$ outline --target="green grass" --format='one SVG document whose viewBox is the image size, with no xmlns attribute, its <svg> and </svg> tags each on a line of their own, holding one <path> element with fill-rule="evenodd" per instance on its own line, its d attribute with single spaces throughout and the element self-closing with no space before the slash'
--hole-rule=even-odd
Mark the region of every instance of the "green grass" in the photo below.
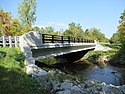
<svg viewBox="0 0 125 94">
<path fill-rule="evenodd" d="M 120 49 L 122 45 L 123 44 L 118 43 L 120 44 L 115 43 L 113 44 L 100 44 L 105 47 L 109 47 L 113 49 Z"/>
<path fill-rule="evenodd" d="M 84 57 L 85 59 L 90 58 L 95 58 L 96 59 L 101 58 L 105 56 L 107 56 L 110 60 L 117 52 L 117 50 L 111 50 L 109 51 L 89 51 Z"/>
<path fill-rule="evenodd" d="M 0 48 L 0 94 L 49 94 L 48 92 L 43 90 L 37 82 L 36 80 L 28 76 L 25 72 L 25 67 L 23 63 L 25 58 L 20 51 L 20 49 L 18 48 Z"/>
</svg>

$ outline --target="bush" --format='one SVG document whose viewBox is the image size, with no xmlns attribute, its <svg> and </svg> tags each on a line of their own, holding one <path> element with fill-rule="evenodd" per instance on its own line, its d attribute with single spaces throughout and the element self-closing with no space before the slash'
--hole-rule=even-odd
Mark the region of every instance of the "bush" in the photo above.
<svg viewBox="0 0 125 94">
<path fill-rule="evenodd" d="M 40 86 L 38 82 L 34 79 L 33 79 L 30 77 L 25 73 L 25 68 L 24 63 L 23 63 L 25 58 L 21 52 L 19 48 L 0 48 L 0 94 L 49 94 L 49 93 L 43 90 Z"/>
</svg>

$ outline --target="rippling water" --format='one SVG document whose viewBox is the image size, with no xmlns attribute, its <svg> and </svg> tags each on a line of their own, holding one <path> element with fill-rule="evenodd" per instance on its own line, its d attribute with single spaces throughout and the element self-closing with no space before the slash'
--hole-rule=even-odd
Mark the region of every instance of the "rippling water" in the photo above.
<svg viewBox="0 0 125 94">
<path fill-rule="evenodd" d="M 81 64 L 67 63 L 69 64 L 61 65 L 62 66 L 58 65 L 58 67 L 59 69 L 67 73 L 68 74 L 75 76 L 80 79 L 85 80 L 95 80 L 102 81 L 106 83 L 116 85 L 120 85 L 125 84 L 125 68 L 116 67 L 108 65 L 103 66 L 91 65 Z"/>
<path fill-rule="evenodd" d="M 95 64 L 89 64 L 85 63 L 81 62 L 83 63 L 79 62 L 81 63 L 58 63 L 51 66 L 48 66 L 47 64 L 47 69 L 48 68 L 50 68 L 51 71 L 51 68 L 57 69 L 56 68 L 67 74 L 68 74 L 80 80 L 80 81 L 89 80 L 95 80 L 107 83 L 108 84 L 118 85 L 122 85 L 125 84 L 125 68 L 110 66 L 112 65 L 103 65 L 99 66 Z M 46 66 L 46 65 L 38 65 L 40 64 L 42 63 L 40 63 L 36 64 L 43 68 L 43 66 Z"/>
</svg>

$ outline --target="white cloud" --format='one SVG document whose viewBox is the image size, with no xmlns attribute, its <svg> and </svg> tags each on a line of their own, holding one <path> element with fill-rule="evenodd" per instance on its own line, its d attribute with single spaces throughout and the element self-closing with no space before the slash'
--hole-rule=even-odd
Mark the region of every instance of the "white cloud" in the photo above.
<svg viewBox="0 0 125 94">
<path fill-rule="evenodd" d="M 54 25 L 59 26 L 63 26 L 67 27 L 68 25 L 64 23 L 56 22 L 46 22 L 50 25 Z"/>
<path fill-rule="evenodd" d="M 51 26 L 56 30 L 64 29 L 62 30 L 64 30 L 68 28 L 68 24 L 67 24 L 60 22 L 49 22 L 41 21 L 42 23 L 41 24 L 43 25 L 35 25 L 33 26 L 37 26 L 41 28 L 41 27 L 45 28 L 43 27 Z"/>
<path fill-rule="evenodd" d="M 37 26 L 37 27 L 41 28 L 42 26 L 43 28 L 48 26 L 43 25 L 34 25 L 33 27 Z"/>
</svg>

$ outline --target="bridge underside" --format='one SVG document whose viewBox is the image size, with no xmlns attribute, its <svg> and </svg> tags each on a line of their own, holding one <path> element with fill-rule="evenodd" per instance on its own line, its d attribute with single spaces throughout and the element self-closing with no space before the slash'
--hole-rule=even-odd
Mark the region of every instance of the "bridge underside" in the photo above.
<svg viewBox="0 0 125 94">
<path fill-rule="evenodd" d="M 89 50 L 92 50 L 96 47 L 93 45 L 82 45 L 78 46 L 74 46 L 60 47 L 48 48 L 34 49 L 30 50 L 32 51 L 32 55 L 35 60 L 38 60 L 51 57 L 56 57 L 57 59 L 61 59 L 67 61 L 65 62 L 69 61 L 72 62 L 78 60 L 84 56 Z"/>
<path fill-rule="evenodd" d="M 88 51 L 93 50 L 95 49 L 89 49 L 87 50 L 86 50 L 75 52 L 62 55 L 55 57 L 56 58 L 58 62 L 64 63 L 68 63 L 66 62 L 71 63 L 73 62 L 81 59 L 82 57 L 83 59 L 83 57 Z"/>
</svg>

